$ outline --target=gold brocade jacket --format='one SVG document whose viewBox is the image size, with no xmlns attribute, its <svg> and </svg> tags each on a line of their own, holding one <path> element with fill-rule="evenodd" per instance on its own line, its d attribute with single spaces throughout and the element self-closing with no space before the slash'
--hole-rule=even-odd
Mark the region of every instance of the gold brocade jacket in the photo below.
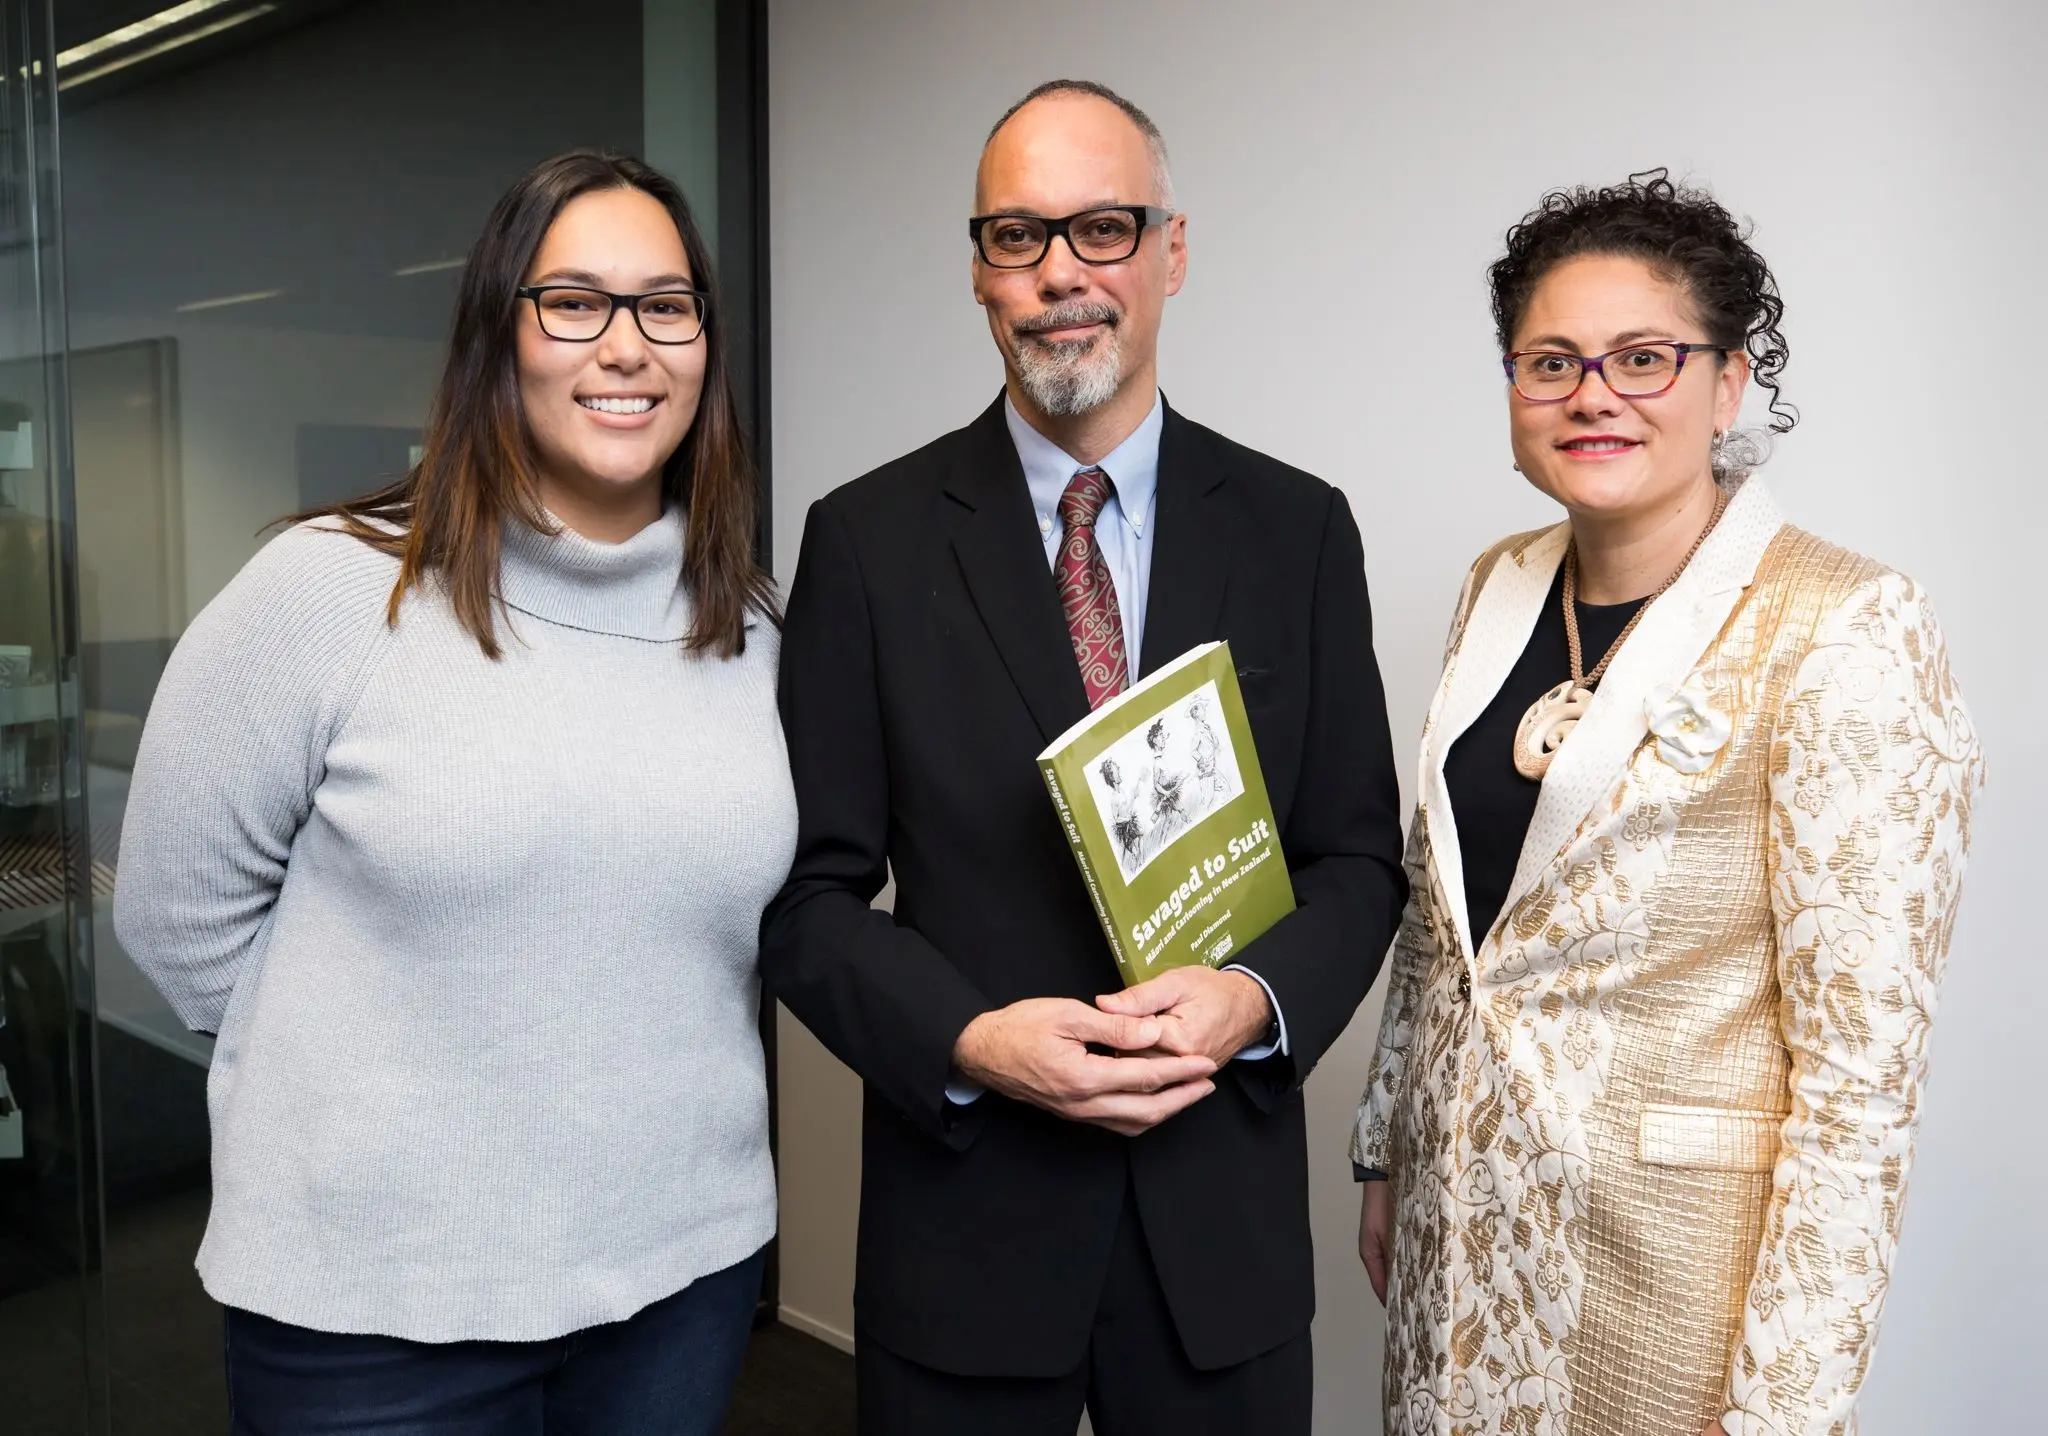
<svg viewBox="0 0 2048 1436">
<path fill-rule="evenodd" d="M 1385 1385 L 1386 1431 L 1403 1436 L 1697 1436 L 1715 1416 L 1735 1436 L 1848 1436 L 1886 1292 L 1926 1067 L 1926 1044 L 1953 924 L 1982 759 L 1928 602 L 1910 580 L 1786 525 L 1769 492 L 1754 479 L 1738 488 L 1718 527 L 1616 655 L 1591 706 L 1547 773 L 1503 916 L 1484 934 L 1468 929 L 1459 837 L 1442 776 L 1447 749 L 1492 700 L 1527 643 L 1568 542 L 1566 525 L 1506 540 L 1481 556 L 1465 586 L 1427 726 L 1407 864 L 1414 891 L 1394 947 L 1379 1043 L 1353 1137 L 1353 1160 L 1389 1172 L 1396 1206 Z"/>
</svg>

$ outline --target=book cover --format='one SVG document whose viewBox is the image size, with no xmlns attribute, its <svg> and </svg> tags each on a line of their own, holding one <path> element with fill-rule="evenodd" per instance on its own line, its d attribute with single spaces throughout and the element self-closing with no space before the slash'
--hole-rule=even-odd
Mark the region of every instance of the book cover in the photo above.
<svg viewBox="0 0 2048 1436">
<path fill-rule="evenodd" d="M 1039 757 L 1041 771 L 1127 987 L 1178 965 L 1223 965 L 1296 905 L 1227 642 L 1197 646 L 1106 703 L 1059 737 Z"/>
</svg>

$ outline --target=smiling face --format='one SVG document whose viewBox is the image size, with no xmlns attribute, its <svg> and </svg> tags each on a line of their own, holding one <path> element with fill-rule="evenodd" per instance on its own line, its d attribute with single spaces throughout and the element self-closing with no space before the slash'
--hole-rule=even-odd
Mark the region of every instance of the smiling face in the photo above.
<svg viewBox="0 0 2048 1436">
<path fill-rule="evenodd" d="M 599 338 L 585 343 L 554 339 L 542 330 L 533 304 L 522 299 L 517 305 L 517 362 L 520 399 L 540 473 L 543 501 L 559 519 L 591 537 L 625 537 L 660 515 L 660 474 L 696 418 L 709 347 L 703 336 L 688 344 L 652 344 L 623 306 Z M 672 217 L 659 201 L 637 188 L 611 188 L 583 194 L 565 205 L 548 230 L 523 281 L 529 285 L 575 284 L 616 294 L 695 287 L 683 241 Z"/>
<path fill-rule="evenodd" d="M 1561 402 L 1533 403 L 1508 389 L 1512 444 L 1518 467 L 1533 485 L 1565 506 L 1574 518 L 1598 522 L 1626 521 L 1682 507 L 1712 482 L 1712 436 L 1734 426 L 1749 373 L 1748 356 L 1739 349 L 1722 359 L 1704 352 L 1690 355 L 1669 391 L 1633 400 L 1615 395 L 1598 372 L 1587 371 L 1576 394 Z M 1684 289 L 1633 257 L 1594 255 L 1563 262 L 1540 280 L 1517 327 L 1512 349 L 1553 349 L 1585 356 L 1599 355 L 1637 341 L 1708 342 Z"/>
<path fill-rule="evenodd" d="M 1084 264 L 1063 238 L 1053 238 L 1040 264 L 1028 269 L 999 269 L 973 257 L 973 286 L 1016 389 L 1042 413 L 1068 417 L 1097 409 L 1134 383 L 1148 388 L 1155 383 L 1157 338 L 1165 300 L 1180 289 L 1186 267 L 1185 218 L 1177 215 L 1162 230 L 1147 226 L 1132 257 L 1112 264 Z M 1163 204 L 1146 136 L 1114 104 L 1093 96 L 1067 93 L 1041 97 L 1017 112 L 987 144 L 977 177 L 976 212 L 1061 218 L 1097 207 Z"/>
</svg>

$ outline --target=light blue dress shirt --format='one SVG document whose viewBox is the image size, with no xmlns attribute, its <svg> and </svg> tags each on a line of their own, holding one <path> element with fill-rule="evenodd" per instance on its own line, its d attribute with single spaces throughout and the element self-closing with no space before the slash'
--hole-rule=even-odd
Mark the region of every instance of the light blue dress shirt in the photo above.
<svg viewBox="0 0 2048 1436">
<path fill-rule="evenodd" d="M 1098 463 L 1113 490 L 1095 522 L 1096 537 L 1112 579 L 1123 624 L 1128 675 L 1134 683 L 1141 676 L 1140 653 L 1152 560 L 1159 449 L 1164 413 L 1163 399 L 1158 398 L 1137 429 Z M 1023 468 L 1049 567 L 1054 569 L 1066 533 L 1058 505 L 1073 476 L 1084 466 L 1031 426 L 1006 397 L 1004 415 Z"/>
<path fill-rule="evenodd" d="M 1141 676 L 1140 653 L 1154 544 L 1159 447 L 1164 415 L 1163 396 L 1155 396 L 1154 405 L 1135 431 L 1098 463 L 1113 491 L 1096 520 L 1096 537 L 1114 586 L 1125 635 L 1127 670 L 1134 683 Z M 1058 513 L 1059 501 L 1076 472 L 1086 467 L 1033 427 L 1005 397 L 1005 419 L 1023 468 L 1050 570 L 1055 568 L 1066 528 Z M 1264 989 L 1277 1021 L 1278 1041 L 1245 1048 L 1235 1060 L 1257 1060 L 1289 1050 L 1284 1016 L 1270 986 L 1253 970 L 1232 963 L 1223 970 L 1244 972 Z M 978 1084 L 955 1078 L 946 1088 L 948 1099 L 963 1105 L 982 1095 Z"/>
</svg>

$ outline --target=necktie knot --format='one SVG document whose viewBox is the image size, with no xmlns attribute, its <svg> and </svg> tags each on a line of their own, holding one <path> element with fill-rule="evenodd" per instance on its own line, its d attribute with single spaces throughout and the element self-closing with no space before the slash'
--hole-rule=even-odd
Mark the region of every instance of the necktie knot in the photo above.
<svg viewBox="0 0 2048 1436">
<path fill-rule="evenodd" d="M 1077 471 L 1062 494 L 1058 507 L 1060 518 L 1067 529 L 1093 527 L 1111 492 L 1109 480 L 1100 468 L 1091 466 Z"/>
</svg>

